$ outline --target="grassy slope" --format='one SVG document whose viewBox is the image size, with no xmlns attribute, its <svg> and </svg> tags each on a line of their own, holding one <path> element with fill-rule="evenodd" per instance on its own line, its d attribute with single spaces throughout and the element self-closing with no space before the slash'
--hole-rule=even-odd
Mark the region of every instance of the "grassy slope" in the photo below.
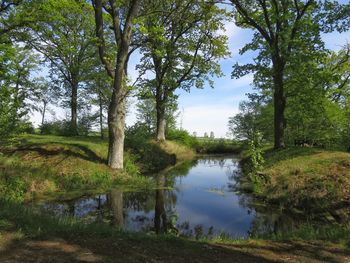
<svg viewBox="0 0 350 263">
<path fill-rule="evenodd" d="M 327 208 L 331 209 L 339 207 L 346 204 L 350 205 L 350 153 L 335 151 L 329 151 L 312 148 L 303 148 L 297 147 L 279 151 L 267 151 L 265 155 L 266 161 L 264 173 L 266 174 L 268 181 L 262 189 L 260 194 L 266 197 L 268 201 L 284 203 L 289 206 L 301 207 L 310 209 Z"/>
<path fill-rule="evenodd" d="M 92 189 L 100 191 L 113 186 L 123 185 L 129 187 L 152 187 L 152 183 L 149 178 L 138 175 L 140 170 L 145 171 L 141 152 L 136 155 L 128 151 L 125 156 L 125 171 L 113 171 L 105 164 L 107 155 L 107 142 L 98 138 L 48 136 L 30 135 L 26 135 L 18 138 L 16 142 L 11 146 L 4 147 L 0 148 L 0 184 L 0 189 L 13 199 L 16 199 L 18 194 L 25 193 L 28 200 L 33 193 L 37 193 L 73 190 L 90 190 Z M 171 142 L 167 142 L 159 146 L 154 142 L 150 142 L 151 149 L 157 149 L 157 155 L 151 159 L 147 158 L 147 168 L 155 170 L 161 169 L 175 161 L 193 157 L 192 151 L 187 148 Z M 139 160 L 135 160 L 138 156 Z M 135 161 L 138 165 L 134 165 Z"/>
</svg>

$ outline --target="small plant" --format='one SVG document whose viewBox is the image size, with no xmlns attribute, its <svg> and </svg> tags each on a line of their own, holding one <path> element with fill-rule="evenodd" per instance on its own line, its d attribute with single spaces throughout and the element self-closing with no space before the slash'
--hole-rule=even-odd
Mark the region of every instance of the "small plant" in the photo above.
<svg viewBox="0 0 350 263">
<path fill-rule="evenodd" d="M 254 137 L 249 143 L 249 155 L 251 159 L 252 166 L 251 167 L 251 172 L 256 173 L 262 170 L 264 163 L 263 153 L 262 146 L 262 136 L 260 132 L 257 132 L 254 136 Z"/>
<path fill-rule="evenodd" d="M 253 138 L 249 143 L 249 148 L 248 152 L 250 157 L 251 163 L 250 171 L 248 175 L 252 183 L 254 193 L 260 193 L 261 191 L 262 184 L 264 183 L 264 178 L 263 178 L 258 174 L 262 171 L 263 167 L 265 161 L 264 161 L 262 145 L 262 136 L 260 132 L 256 132 L 258 133 L 255 133 Z"/>
<path fill-rule="evenodd" d="M 7 201 L 18 202 L 22 202 L 24 199 L 25 193 L 28 186 L 27 184 L 22 178 L 14 176 L 7 176 L 0 181 L 0 198 Z"/>
</svg>

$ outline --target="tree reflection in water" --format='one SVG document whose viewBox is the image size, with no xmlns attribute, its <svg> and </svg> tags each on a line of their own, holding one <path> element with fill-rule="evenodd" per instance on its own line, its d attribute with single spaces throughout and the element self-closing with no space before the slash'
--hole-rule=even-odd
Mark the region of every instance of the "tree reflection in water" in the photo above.
<svg viewBox="0 0 350 263">
<path fill-rule="evenodd" d="M 167 216 L 166 213 L 164 199 L 164 194 L 165 178 L 163 174 L 162 176 L 158 176 L 157 181 L 157 189 L 155 195 L 155 208 L 154 225 L 155 231 L 157 234 L 161 232 L 162 232 L 166 233 L 168 228 Z"/>
<path fill-rule="evenodd" d="M 120 228 L 123 228 L 124 224 L 123 205 L 123 192 L 115 189 L 110 192 L 110 198 L 111 210 L 113 215 L 112 224 Z"/>
</svg>

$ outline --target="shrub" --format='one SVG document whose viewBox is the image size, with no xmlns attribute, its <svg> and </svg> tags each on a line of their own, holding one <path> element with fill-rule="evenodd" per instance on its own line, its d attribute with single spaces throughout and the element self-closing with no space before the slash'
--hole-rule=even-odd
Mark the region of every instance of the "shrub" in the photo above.
<svg viewBox="0 0 350 263">
<path fill-rule="evenodd" d="M 60 121 L 54 121 L 50 122 L 46 122 L 40 126 L 40 128 L 41 134 L 50 135 L 60 135 L 62 127 L 62 122 Z"/>
<path fill-rule="evenodd" d="M 135 176 L 135 175 L 139 175 L 140 173 L 138 166 L 135 164 L 137 160 L 137 159 L 141 158 L 134 154 L 128 153 L 124 155 L 124 170 L 129 174 Z"/>
<path fill-rule="evenodd" d="M 145 145 L 152 136 L 147 127 L 147 126 L 141 123 L 137 123 L 134 125 L 126 128 L 125 133 L 125 143 L 127 147 L 133 149 L 137 149 Z"/>
<path fill-rule="evenodd" d="M 252 183 L 254 193 L 260 193 L 261 191 L 262 185 L 265 181 L 265 179 L 260 176 L 259 173 L 263 168 L 264 162 L 262 144 L 262 135 L 258 132 L 257 132 L 249 143 L 249 148 L 248 152 L 250 157 L 251 164 L 250 171 L 248 175 Z"/>
<path fill-rule="evenodd" d="M 59 120 L 55 120 L 57 121 L 47 122 L 40 126 L 41 134 L 49 135 L 53 135 L 68 136 L 75 135 L 75 132 L 74 132 L 70 121 L 64 121 L 66 120 L 61 121 Z M 79 128 L 77 129 L 85 132 L 85 129 L 80 129 Z"/>
<path fill-rule="evenodd" d="M 176 141 L 185 145 L 192 148 L 196 148 L 198 144 L 198 143 L 197 139 L 189 134 L 186 130 L 170 129 L 169 129 L 166 136 L 167 138 L 167 139 L 171 140 Z"/>
<path fill-rule="evenodd" d="M 19 122 L 19 131 L 23 133 L 34 134 L 35 132 L 35 131 L 34 127 L 32 123 L 28 121 L 23 121 Z"/>
</svg>

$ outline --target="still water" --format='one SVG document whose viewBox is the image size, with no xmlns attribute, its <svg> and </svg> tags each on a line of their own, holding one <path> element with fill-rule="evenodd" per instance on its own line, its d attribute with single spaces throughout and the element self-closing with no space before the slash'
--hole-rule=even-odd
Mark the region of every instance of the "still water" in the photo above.
<svg viewBox="0 0 350 263">
<path fill-rule="evenodd" d="M 147 232 L 152 231 L 158 233 L 171 232 L 185 236 L 204 237 L 209 238 L 220 235 L 243 238 L 260 233 L 270 232 L 284 226 L 291 228 L 287 221 L 296 222 L 285 217 L 281 222 L 281 217 L 273 214 L 269 211 L 259 212 L 257 208 L 248 204 L 249 196 L 236 192 L 236 178 L 240 170 L 238 157 L 208 157 L 189 163 L 181 165 L 167 172 L 160 174 L 155 177 L 158 186 L 157 190 L 145 192 L 129 192 L 116 189 L 107 193 L 66 201 L 41 202 L 33 204 L 48 213 L 58 216 L 70 215 L 81 219 L 87 222 L 106 222 L 129 231 L 140 231 Z"/>
</svg>

